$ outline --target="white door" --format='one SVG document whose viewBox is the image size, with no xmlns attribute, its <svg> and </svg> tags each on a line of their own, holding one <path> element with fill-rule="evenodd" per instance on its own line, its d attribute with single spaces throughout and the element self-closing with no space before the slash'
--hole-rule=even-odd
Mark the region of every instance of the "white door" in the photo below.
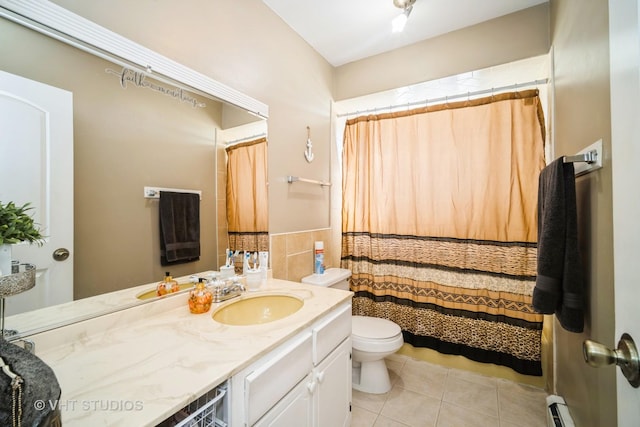
<svg viewBox="0 0 640 427">
<path fill-rule="evenodd" d="M 35 287 L 28 291 L 6 299 L 6 314 L 10 315 L 73 300 L 73 123 L 72 96 L 70 92 L 0 71 L 0 200 L 5 203 L 12 201 L 19 205 L 29 202 L 35 209 L 31 211 L 36 222 L 42 227 L 46 240 L 43 246 L 23 244 L 14 245 L 12 259 L 24 263 L 34 264 L 37 269 Z M 70 256 L 64 261 L 54 261 L 53 252 L 60 248 L 68 249 Z"/>
<path fill-rule="evenodd" d="M 636 345 L 640 345 L 640 190 L 638 186 L 640 182 L 640 30 L 639 26 L 640 0 L 610 0 L 609 5 L 611 79 L 612 148 L 611 152 L 613 181 L 613 191 L 615 306 L 616 341 L 624 333 L 628 333 L 635 341 Z M 640 418 L 640 388 L 633 388 L 617 368 L 617 388 L 618 422 L 619 427 L 638 426 Z"/>
</svg>

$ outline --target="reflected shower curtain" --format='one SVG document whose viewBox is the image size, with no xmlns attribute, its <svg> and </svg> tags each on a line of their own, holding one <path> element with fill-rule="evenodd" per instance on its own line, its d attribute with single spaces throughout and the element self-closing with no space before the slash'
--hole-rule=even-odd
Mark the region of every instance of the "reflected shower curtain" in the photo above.
<svg viewBox="0 0 640 427">
<path fill-rule="evenodd" d="M 229 248 L 234 251 L 269 251 L 268 235 L 267 142 L 266 137 L 251 141 L 236 144 L 226 148 L 227 156 L 227 176 L 226 193 Z"/>
<path fill-rule="evenodd" d="M 541 348 L 542 316 L 533 310 L 531 303 L 536 271 L 537 207 L 538 176 L 544 165 L 544 120 L 537 91 L 531 90 L 446 105 L 431 106 L 409 111 L 356 118 L 347 121 L 344 136 L 342 231 L 342 267 L 352 270 L 353 314 L 387 318 L 400 325 L 406 342 L 416 347 L 429 347 L 442 353 L 461 355 L 473 360 L 507 366 L 522 374 L 541 375 Z"/>
</svg>

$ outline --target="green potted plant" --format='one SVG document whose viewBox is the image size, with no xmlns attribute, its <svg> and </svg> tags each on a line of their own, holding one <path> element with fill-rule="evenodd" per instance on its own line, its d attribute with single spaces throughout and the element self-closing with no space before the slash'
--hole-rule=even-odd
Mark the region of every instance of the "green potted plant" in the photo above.
<svg viewBox="0 0 640 427">
<path fill-rule="evenodd" d="M 11 274 L 11 245 L 22 242 L 34 243 L 40 245 L 44 243 L 44 238 L 39 228 L 30 214 L 30 212 L 33 208 L 29 202 L 19 207 L 14 202 L 10 202 L 3 204 L 0 200 L 0 276 L 3 275 Z"/>
</svg>

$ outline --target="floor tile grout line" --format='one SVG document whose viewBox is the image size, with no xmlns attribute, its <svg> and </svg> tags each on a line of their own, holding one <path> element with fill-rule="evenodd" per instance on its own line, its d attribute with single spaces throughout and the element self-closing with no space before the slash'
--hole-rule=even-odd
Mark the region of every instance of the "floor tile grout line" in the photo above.
<svg viewBox="0 0 640 427">
<path fill-rule="evenodd" d="M 499 424 L 502 425 L 502 412 L 501 405 L 500 390 L 500 386 L 498 381 L 496 392 L 497 392 L 498 416 Z"/>
<path fill-rule="evenodd" d="M 503 417 L 505 415 L 501 404 L 503 399 L 501 398 L 500 391 L 505 385 L 496 379 L 491 377 L 486 377 L 487 383 L 477 380 L 481 377 L 471 379 L 463 375 L 458 375 L 458 372 L 465 373 L 468 371 L 456 369 L 450 367 L 446 368 L 446 372 L 444 378 L 443 392 L 439 399 L 431 395 L 404 388 L 398 383 L 406 369 L 409 360 L 414 360 L 418 362 L 424 362 L 417 359 L 402 356 L 390 360 L 397 364 L 396 376 L 395 380 L 392 384 L 392 390 L 396 388 L 405 390 L 439 400 L 438 411 L 435 418 L 435 427 L 443 414 L 443 407 L 447 384 L 456 379 L 483 386 L 492 388 L 496 394 L 497 416 L 499 423 L 507 422 Z M 403 421 L 395 418 L 396 414 L 388 414 L 383 417 L 382 413 L 389 400 L 391 389 L 385 396 L 379 411 L 373 411 L 360 407 L 362 409 L 374 414 L 373 426 L 384 417 L 395 421 L 400 424 L 405 425 Z M 454 403 L 449 402 L 447 403 L 459 407 L 459 405 Z M 508 382 L 518 384 L 517 382 L 506 380 Z M 428 361 L 425 364 L 431 365 Z"/>
</svg>

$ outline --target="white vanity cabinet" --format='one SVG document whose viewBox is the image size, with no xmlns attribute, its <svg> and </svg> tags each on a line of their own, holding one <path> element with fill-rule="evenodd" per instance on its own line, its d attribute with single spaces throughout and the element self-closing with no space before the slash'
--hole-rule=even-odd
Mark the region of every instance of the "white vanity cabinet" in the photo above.
<svg viewBox="0 0 640 427">
<path fill-rule="evenodd" d="M 320 427 L 349 426 L 351 417 L 351 305 L 349 301 L 328 313 L 312 325 L 231 378 L 231 425 L 236 426 Z"/>
</svg>

